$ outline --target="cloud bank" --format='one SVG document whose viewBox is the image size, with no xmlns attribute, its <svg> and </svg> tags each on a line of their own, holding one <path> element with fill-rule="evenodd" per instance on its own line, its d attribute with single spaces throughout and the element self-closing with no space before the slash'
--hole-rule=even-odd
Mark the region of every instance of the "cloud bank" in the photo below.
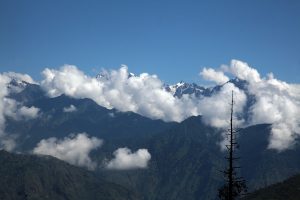
<svg viewBox="0 0 300 200">
<path fill-rule="evenodd" d="M 33 152 L 35 154 L 50 155 L 74 165 L 87 167 L 88 169 L 92 170 L 96 168 L 97 164 L 91 160 L 89 156 L 90 152 L 95 149 L 101 147 L 103 141 L 95 137 L 90 137 L 85 133 L 80 133 L 76 135 L 71 135 L 62 139 L 58 139 L 54 137 L 48 139 L 44 139 L 40 141 L 34 149 Z"/>
<path fill-rule="evenodd" d="M 86 75 L 76 67 L 71 65 L 65 65 L 58 70 L 50 69 L 45 69 L 43 72 L 44 79 L 41 83 L 41 85 L 50 97 L 55 97 L 64 94 L 76 98 L 88 98 L 92 99 L 100 105 L 110 109 L 115 108 L 121 111 L 131 111 L 153 119 L 162 119 L 166 121 L 181 121 L 187 117 L 201 114 L 195 105 L 196 98 L 184 97 L 181 99 L 176 98 L 170 93 L 164 89 L 162 81 L 155 75 L 150 75 L 146 73 L 141 74 L 138 76 L 130 76 L 127 66 L 123 66 L 118 70 L 113 70 L 109 72 L 104 72 L 105 76 L 98 79 Z"/>
<path fill-rule="evenodd" d="M 54 97 L 65 94 L 75 98 L 91 98 L 100 105 L 110 109 L 115 108 L 121 111 L 131 111 L 153 119 L 161 119 L 165 121 L 175 121 L 180 122 L 191 116 L 203 115 L 205 122 L 216 127 L 221 128 L 227 126 L 229 111 L 228 103 L 230 100 L 230 96 L 232 89 L 235 93 L 235 99 L 237 104 L 236 111 L 237 115 L 241 113 L 246 102 L 246 96 L 244 92 L 231 83 L 224 85 L 219 92 L 214 94 L 210 97 L 202 98 L 198 98 L 193 95 L 184 95 L 180 98 L 172 96 L 174 95 L 166 90 L 162 81 L 155 75 L 151 75 L 144 73 L 134 76 L 129 73 L 127 67 L 123 66 L 118 70 L 104 71 L 98 79 L 86 75 L 75 66 L 66 65 L 57 70 L 53 69 L 46 69 L 43 71 L 44 79 L 41 83 L 41 85 L 50 97 Z M 214 71 L 213 74 L 218 74 L 220 78 L 219 83 L 229 79 L 221 72 Z M 204 75 L 213 71 L 212 69 L 205 69 Z M 239 124 L 243 123 L 243 119 L 238 119 Z M 219 113 L 216 116 L 216 107 Z"/>
<path fill-rule="evenodd" d="M 272 124 L 272 128 L 270 137 L 269 148 L 278 150 L 280 151 L 292 147 L 295 142 L 295 140 L 300 134 L 300 120 L 299 116 L 300 112 L 300 84 L 289 84 L 274 78 L 274 74 L 270 74 L 266 77 L 261 77 L 257 70 L 251 67 L 247 63 L 236 60 L 232 60 L 230 66 L 224 66 L 219 70 L 235 76 L 242 80 L 244 80 L 248 82 L 247 89 L 249 94 L 255 96 L 255 103 L 249 108 L 248 113 L 250 120 L 245 124 L 248 125 L 267 123 Z"/>
<path fill-rule="evenodd" d="M 121 170 L 125 170 L 143 168 L 147 168 L 149 162 L 151 158 L 151 156 L 147 149 L 140 149 L 133 153 L 130 149 L 126 148 L 119 148 L 113 153 L 114 157 L 113 159 L 107 162 L 106 167 L 108 169 Z"/>
<path fill-rule="evenodd" d="M 161 119 L 165 121 L 175 121 L 179 122 L 191 116 L 202 115 L 205 122 L 208 124 L 218 128 L 226 128 L 230 110 L 228 103 L 231 97 L 231 91 L 234 91 L 236 125 L 241 126 L 245 126 L 263 123 L 268 123 L 272 124 L 269 147 L 274 149 L 281 150 L 292 147 L 296 140 L 300 134 L 299 122 L 300 106 L 300 84 L 290 84 L 275 78 L 272 73 L 264 77 L 254 68 L 250 67 L 247 63 L 237 60 L 232 60 L 230 65 L 224 65 L 219 69 L 205 68 L 199 73 L 203 78 L 214 82 L 222 86 L 217 90 L 212 92 L 211 96 L 202 96 L 198 98 L 193 95 L 184 95 L 180 98 L 172 96 L 174 95 L 165 89 L 164 84 L 157 76 L 144 73 L 137 75 L 129 74 L 127 66 L 121 66 L 120 70 L 103 71 L 102 75 L 97 78 L 86 75 L 75 66 L 71 65 L 66 65 L 58 69 L 44 69 L 43 74 L 44 78 L 40 84 L 50 97 L 54 97 L 64 94 L 76 98 L 90 98 L 100 105 L 109 109 L 114 108 L 120 111 L 131 111 L 153 119 Z M 1 138 L 8 135 L 4 133 L 5 127 L 5 117 L 10 117 L 16 120 L 27 120 L 38 116 L 39 110 L 33 107 L 29 108 L 22 105 L 7 97 L 10 93 L 19 89 L 6 88 L 9 82 L 17 79 L 19 83 L 26 81 L 31 83 L 35 83 L 29 76 L 10 72 L 1 74 L 1 78 L 0 85 L 1 89 L 0 96 L 0 122 Z M 239 89 L 235 84 L 228 82 L 229 77 L 236 77 L 247 82 L 246 90 Z M 255 101 L 245 111 L 245 107 L 249 101 L 248 96 L 254 97 Z M 76 107 L 71 106 L 64 109 L 64 112 L 76 111 Z M 2 148 L 11 149 L 13 145 L 5 145 L 2 138 L 1 142 Z M 247 115 L 247 119 L 242 118 Z"/>
<path fill-rule="evenodd" d="M 184 95 L 180 98 L 174 97 L 172 93 L 165 90 L 163 82 L 155 75 L 150 75 L 146 73 L 133 76 L 129 73 L 127 67 L 123 66 L 118 70 L 104 71 L 98 79 L 85 74 L 75 66 L 70 65 L 66 65 L 57 70 L 53 69 L 45 69 L 43 72 L 44 80 L 40 83 L 49 96 L 53 97 L 65 94 L 75 98 L 91 98 L 100 105 L 110 109 L 115 108 L 121 111 L 131 111 L 153 119 L 161 119 L 165 121 L 175 121 L 179 122 L 191 116 L 202 115 L 205 122 L 217 128 L 224 128 L 228 126 L 229 108 L 228 102 L 230 102 L 231 95 L 231 91 L 234 91 L 236 125 L 241 126 L 263 123 L 268 123 L 272 124 L 272 132 L 270 138 L 269 148 L 281 150 L 291 147 L 295 140 L 300 135 L 298 114 L 300 113 L 300 86 L 297 84 L 291 84 L 275 79 L 271 73 L 266 77 L 262 77 L 257 70 L 251 67 L 247 63 L 237 60 L 232 60 L 229 66 L 224 65 L 218 70 L 210 68 L 205 68 L 199 73 L 203 78 L 214 82 L 218 84 L 222 84 L 219 91 L 214 91 L 211 96 L 198 98 L 193 95 Z M 231 76 L 247 81 L 246 91 L 240 89 L 234 84 L 228 81 Z M 245 108 L 249 95 L 255 97 L 255 102 L 246 111 L 249 118 L 243 119 Z"/>
</svg>

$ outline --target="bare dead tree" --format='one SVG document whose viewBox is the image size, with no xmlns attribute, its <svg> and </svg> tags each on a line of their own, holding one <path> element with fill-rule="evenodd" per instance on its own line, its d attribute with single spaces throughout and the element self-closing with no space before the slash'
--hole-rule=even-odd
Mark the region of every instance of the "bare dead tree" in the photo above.
<svg viewBox="0 0 300 200">
<path fill-rule="evenodd" d="M 230 105 L 231 106 L 230 123 L 230 127 L 227 132 L 226 134 L 228 141 L 229 139 L 229 143 L 230 144 L 226 145 L 227 153 L 227 157 L 224 158 L 227 160 L 227 167 L 223 172 L 222 170 L 225 180 L 225 184 L 220 188 L 219 189 L 218 197 L 222 200 L 234 200 L 238 199 L 243 196 L 247 192 L 247 188 L 245 180 L 241 177 L 238 176 L 237 171 L 237 170 L 241 167 L 237 166 L 237 162 L 239 159 L 239 157 L 236 157 L 236 150 L 238 147 L 236 134 L 239 132 L 234 128 L 233 122 L 234 110 L 234 101 L 233 90 L 232 92 L 232 97 Z"/>
</svg>

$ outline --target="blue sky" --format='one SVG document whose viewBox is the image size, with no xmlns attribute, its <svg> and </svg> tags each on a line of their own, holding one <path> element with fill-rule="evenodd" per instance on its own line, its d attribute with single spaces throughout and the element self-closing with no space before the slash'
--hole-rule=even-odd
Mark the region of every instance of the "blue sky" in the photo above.
<svg viewBox="0 0 300 200">
<path fill-rule="evenodd" d="M 0 0 L 0 72 L 13 71 L 29 74 L 37 80 L 41 79 L 40 72 L 46 67 L 56 68 L 64 64 L 73 64 L 77 66 L 88 74 L 93 75 L 102 68 L 111 69 L 117 69 L 122 64 L 128 65 L 130 71 L 137 73 L 145 72 L 157 74 L 161 79 L 168 83 L 173 83 L 182 80 L 190 82 L 201 82 L 198 73 L 204 67 L 218 67 L 222 64 L 229 64 L 231 59 L 241 59 L 259 70 L 264 75 L 269 72 L 273 72 L 277 78 L 290 82 L 300 82 L 300 1 L 280 0 L 219 1 L 195 1 L 121 0 L 94 1 L 54 0 Z"/>
</svg>

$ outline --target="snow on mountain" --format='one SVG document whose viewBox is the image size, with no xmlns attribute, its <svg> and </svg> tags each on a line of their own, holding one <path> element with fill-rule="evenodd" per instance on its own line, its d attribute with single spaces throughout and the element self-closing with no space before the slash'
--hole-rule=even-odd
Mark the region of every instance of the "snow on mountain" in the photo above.
<svg viewBox="0 0 300 200">
<path fill-rule="evenodd" d="M 169 92 L 175 97 L 180 98 L 185 94 L 190 95 L 194 95 L 199 98 L 204 97 L 208 97 L 212 95 L 214 93 L 219 91 L 224 85 L 228 83 L 232 83 L 237 87 L 242 90 L 244 90 L 247 94 L 247 81 L 238 79 L 239 78 L 235 78 L 230 80 L 222 85 L 218 85 L 210 87 L 206 87 L 199 85 L 195 83 L 189 83 L 182 81 L 179 82 L 175 84 L 170 85 L 168 84 L 164 84 L 164 89 Z M 110 80 L 110 74 L 105 71 L 103 71 L 96 76 L 97 80 L 102 81 L 106 81 Z M 130 77 L 135 77 L 135 73 L 129 73 L 128 75 L 128 79 L 132 78 Z"/>
<path fill-rule="evenodd" d="M 237 79 L 239 78 L 235 78 L 230 80 L 222 85 L 218 85 L 211 87 L 207 87 L 201 86 L 195 83 L 188 83 L 181 81 L 180 82 L 173 85 L 165 85 L 165 90 L 173 94 L 173 96 L 180 98 L 185 94 L 192 95 L 194 95 L 199 98 L 204 97 L 208 97 L 212 95 L 214 93 L 219 91 L 225 84 L 232 83 L 237 87 L 247 93 L 247 82 L 243 80 Z"/>
<path fill-rule="evenodd" d="M 194 83 L 190 84 L 191 83 L 186 83 L 182 81 L 178 83 L 173 85 L 165 85 L 165 89 L 169 92 L 173 94 L 173 96 L 180 98 L 185 94 L 189 94 L 189 95 L 193 94 L 197 97 L 204 96 L 206 95 L 208 90 L 210 90 L 210 89 L 200 86 Z"/>
<path fill-rule="evenodd" d="M 25 89 L 30 83 L 23 81 L 15 79 L 12 79 L 8 85 L 9 86 L 7 86 L 10 92 L 14 93 L 18 93 Z"/>
</svg>

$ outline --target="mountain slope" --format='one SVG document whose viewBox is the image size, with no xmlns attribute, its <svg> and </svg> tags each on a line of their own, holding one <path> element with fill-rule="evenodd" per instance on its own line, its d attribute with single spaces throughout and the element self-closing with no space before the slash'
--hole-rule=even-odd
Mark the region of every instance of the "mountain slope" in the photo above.
<svg viewBox="0 0 300 200">
<path fill-rule="evenodd" d="M 223 183 L 223 178 L 219 170 L 223 170 L 225 165 L 224 152 L 220 151 L 221 131 L 203 123 L 201 117 L 191 117 L 180 123 L 166 123 L 160 120 L 152 120 L 131 112 L 120 112 L 114 109 L 110 110 L 100 106 L 90 99 L 74 99 L 63 95 L 55 98 L 45 97 L 38 85 L 31 88 L 26 87 L 21 93 L 14 95 L 15 99 L 25 102 L 27 106 L 35 106 L 41 109 L 41 114 L 38 119 L 27 121 L 15 121 L 11 119 L 7 119 L 7 132 L 19 134 L 18 141 L 20 150 L 32 150 L 41 139 L 52 137 L 62 138 L 71 133 L 86 132 L 90 135 L 104 139 L 105 143 L 101 148 L 91 153 L 91 158 L 100 164 L 105 158 L 111 159 L 115 150 L 121 147 L 128 147 L 133 151 L 142 148 L 148 149 L 151 155 L 150 163 L 147 169 L 139 170 L 111 171 L 99 168 L 97 173 L 104 174 L 106 180 L 128 187 L 141 195 L 143 200 L 178 200 L 215 199 L 218 187 Z M 250 191 L 258 189 L 283 180 L 293 175 L 300 173 L 300 147 L 297 143 L 294 148 L 281 152 L 268 149 L 268 142 L 270 134 L 270 124 L 261 124 L 242 129 L 239 137 L 240 149 L 239 153 L 242 159 L 240 160 L 242 176 L 246 178 Z M 63 112 L 63 108 L 68 106 L 73 105 L 77 108 L 77 112 Z M 242 89 L 246 87 L 244 82 L 235 79 L 231 81 Z M 250 98 L 247 104 L 249 109 L 255 99 Z M 223 86 L 217 86 L 210 91 L 218 90 Z"/>
<path fill-rule="evenodd" d="M 261 189 L 250 194 L 248 196 L 245 200 L 298 200 L 300 197 L 300 175 L 296 175 L 280 183 L 275 184 L 265 188 Z"/>
<path fill-rule="evenodd" d="M 11 97 L 29 107 L 33 106 L 40 109 L 39 117 L 36 119 L 24 121 L 17 121 L 8 118 L 7 121 L 6 132 L 13 134 L 18 135 L 19 151 L 30 150 L 42 139 L 53 137 L 61 138 L 73 133 L 78 133 L 85 132 L 88 134 L 105 140 L 106 144 L 110 144 L 113 139 L 114 148 L 116 146 L 134 142 L 142 138 L 147 137 L 168 129 L 177 123 L 171 122 L 167 123 L 160 120 L 153 120 L 131 112 L 120 112 L 115 109 L 107 109 L 100 106 L 90 99 L 76 99 L 63 95 L 53 98 L 47 97 L 38 85 L 28 84 L 22 92 L 11 95 Z M 64 108 L 70 107 L 72 104 L 77 110 L 73 112 L 64 112 Z"/>
<path fill-rule="evenodd" d="M 179 124 L 167 131 L 154 136 L 151 140 L 146 141 L 145 145 L 151 154 L 152 157 L 148 169 L 134 173 L 133 171 L 117 172 L 107 172 L 107 178 L 118 183 L 132 186 L 135 191 L 139 191 L 145 200 L 177 200 L 214 199 L 217 188 L 222 179 L 218 171 L 223 168 L 222 163 L 223 155 L 217 144 L 219 137 L 219 131 L 203 124 L 200 117 L 192 117 Z M 132 185 L 132 180 L 137 183 Z M 128 179 L 127 182 L 123 179 Z"/>
<path fill-rule="evenodd" d="M 142 195 L 144 200 L 177 200 L 216 199 L 218 187 L 223 183 L 223 177 L 219 170 L 224 170 L 225 166 L 225 152 L 220 151 L 221 130 L 210 127 L 203 123 L 201 117 L 192 117 L 173 127 L 169 130 L 161 133 L 144 142 L 143 146 L 147 148 L 152 155 L 148 169 L 141 171 L 105 172 L 108 179 L 114 182 L 128 186 Z M 238 153 L 241 157 L 240 164 L 242 167 L 241 174 L 246 180 L 250 191 L 267 186 L 285 179 L 300 172 L 300 158 L 299 160 L 300 148 L 298 144 L 292 149 L 283 152 L 279 152 L 268 149 L 268 139 L 271 125 L 265 124 L 247 127 L 241 130 L 239 138 L 240 147 Z"/>
<path fill-rule="evenodd" d="M 67 199 L 78 200 L 86 199 L 113 200 L 133 200 L 137 198 L 128 190 L 118 185 L 104 181 L 103 179 L 97 177 L 92 173 L 83 169 L 75 167 L 51 157 L 39 157 L 31 155 L 12 154 L 4 151 L 0 151 L 0 186 L 0 199 L 12 200 L 25 199 L 31 200 L 36 199 L 63 200 Z"/>
</svg>

